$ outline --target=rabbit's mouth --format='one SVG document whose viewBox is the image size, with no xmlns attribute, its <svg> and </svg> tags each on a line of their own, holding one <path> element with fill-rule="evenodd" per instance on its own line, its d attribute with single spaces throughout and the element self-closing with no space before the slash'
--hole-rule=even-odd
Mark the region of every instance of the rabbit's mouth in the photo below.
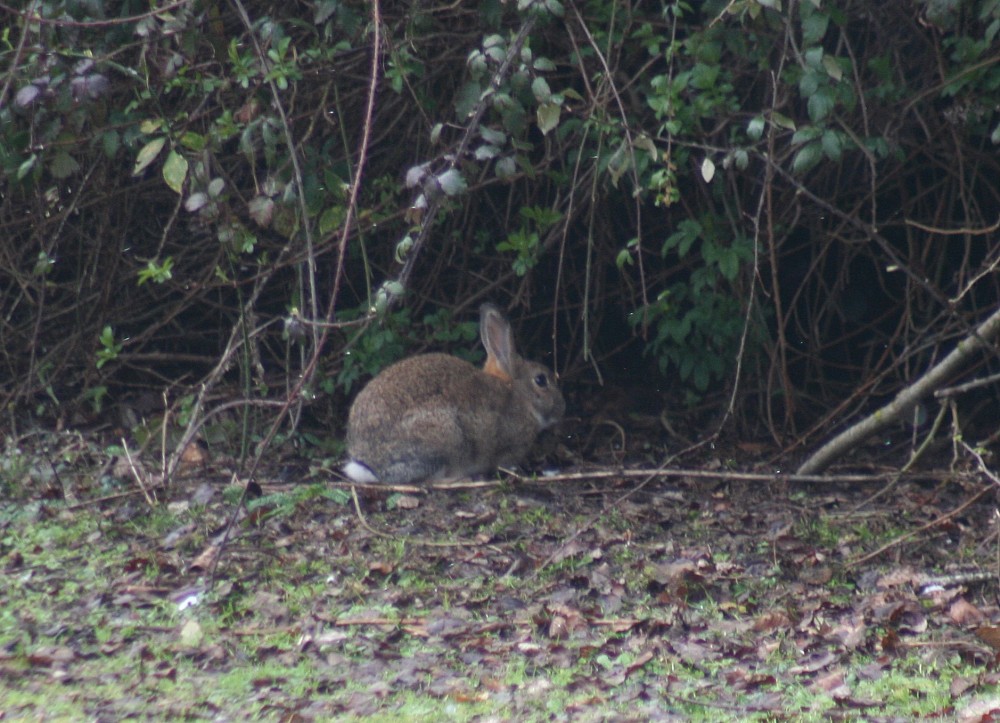
<svg viewBox="0 0 1000 723">
<path fill-rule="evenodd" d="M 547 414 L 533 408 L 532 413 L 538 425 L 540 430 L 545 430 L 559 422 L 563 414 L 559 410 L 555 410 L 551 413 Z"/>
</svg>

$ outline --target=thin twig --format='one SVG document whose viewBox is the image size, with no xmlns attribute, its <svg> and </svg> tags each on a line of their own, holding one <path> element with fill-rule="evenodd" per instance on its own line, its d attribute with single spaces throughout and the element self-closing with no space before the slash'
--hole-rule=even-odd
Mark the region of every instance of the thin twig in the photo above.
<svg viewBox="0 0 1000 723">
<path fill-rule="evenodd" d="M 121 438 L 121 443 L 131 472 L 148 504 L 153 509 L 156 505 L 155 498 L 151 496 L 148 490 L 141 474 L 137 468 L 130 452 L 126 438 Z"/>
<path fill-rule="evenodd" d="M 332 321 L 344 263 L 346 245 L 352 224 L 364 168 L 367 161 L 377 84 L 381 46 L 381 19 L 379 1 L 372 0 L 371 7 L 373 45 L 368 98 L 357 167 L 351 186 L 348 203 L 342 228 L 340 252 L 333 287 L 326 311 L 326 321 Z M 311 357 L 298 380 L 290 392 L 263 439 L 246 475 L 246 480 L 241 497 L 234 509 L 219 544 L 219 554 L 216 555 L 209 573 L 210 585 L 214 585 L 218 564 L 240 511 L 245 504 L 248 492 L 263 454 L 276 434 L 293 402 L 299 398 L 302 388 L 311 378 L 329 334 L 329 327 L 324 327 L 321 331 Z M 296 155 L 294 145 L 290 143 L 289 151 L 293 157 Z M 307 220 L 308 215 L 303 215 L 303 222 Z M 243 12 L 245 22 L 250 22 Z"/>
</svg>

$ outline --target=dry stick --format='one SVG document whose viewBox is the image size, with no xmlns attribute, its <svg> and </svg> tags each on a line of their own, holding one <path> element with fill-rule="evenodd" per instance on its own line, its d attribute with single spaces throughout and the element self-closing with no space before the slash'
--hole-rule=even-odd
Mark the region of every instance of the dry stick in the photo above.
<svg viewBox="0 0 1000 723">
<path fill-rule="evenodd" d="M 757 282 L 760 277 L 760 222 L 765 206 L 765 200 L 768 196 L 769 178 L 771 174 L 769 166 L 765 166 L 765 185 L 761 190 L 758 200 L 757 208 L 751 220 L 753 227 L 753 261 L 749 292 L 743 326 L 736 356 L 731 395 L 723 415 L 710 436 L 712 440 L 717 439 L 721 433 L 726 422 L 734 413 L 736 403 L 739 393 L 744 361 L 751 327 L 751 320 L 756 299 Z M 775 294 L 774 298 L 777 305 L 779 295 Z M 772 98 L 772 109 L 775 102 Z"/>
<path fill-rule="evenodd" d="M 735 471 L 674 468 L 643 468 L 631 469 L 598 470 L 559 474 L 539 478 L 523 476 L 507 469 L 509 476 L 519 483 L 544 486 L 554 483 L 567 483 L 616 479 L 641 479 L 686 478 L 738 482 L 764 482 L 842 484 L 875 483 L 902 479 L 924 479 L 941 477 L 941 472 L 931 471 L 901 475 L 899 471 L 871 474 L 814 474 L 760 473 Z M 328 485 L 345 489 L 351 487 L 408 494 L 425 494 L 430 491 L 456 491 L 494 488 L 510 483 L 507 479 L 497 479 L 425 484 L 421 486 L 396 486 L 379 483 L 361 484 L 349 481 L 329 481 Z"/>
<path fill-rule="evenodd" d="M 959 395 L 980 387 L 991 385 L 1000 379 L 1000 374 L 995 374 L 984 378 L 975 380 L 952 387 L 937 390 L 934 394 L 935 398 L 941 399 Z"/>
<path fill-rule="evenodd" d="M 152 508 L 156 508 L 155 498 L 151 496 L 140 471 L 136 467 L 135 463 L 129 449 L 127 442 L 123 436 L 121 442 L 129 467 L 135 479 L 145 498 L 148 505 Z"/>
<path fill-rule="evenodd" d="M 938 364 L 912 385 L 904 389 L 888 404 L 838 435 L 812 455 L 797 470 L 797 475 L 810 475 L 821 471 L 835 459 L 851 450 L 864 439 L 899 419 L 920 400 L 942 385 L 965 365 L 976 351 L 988 348 L 1000 332 L 1000 309 L 997 309 Z"/>
<path fill-rule="evenodd" d="M 538 483 L 579 481 L 591 479 L 626 478 L 666 478 L 687 477 L 699 479 L 711 479 L 732 481 L 763 482 L 840 483 L 878 482 L 896 474 L 842 474 L 832 475 L 810 474 L 757 473 L 736 471 L 670 468 L 661 467 L 653 469 L 632 469 L 604 470 L 547 476 L 541 479 L 535 479 L 517 476 L 520 481 Z M 442 485 L 436 488 L 449 488 Z"/>
</svg>

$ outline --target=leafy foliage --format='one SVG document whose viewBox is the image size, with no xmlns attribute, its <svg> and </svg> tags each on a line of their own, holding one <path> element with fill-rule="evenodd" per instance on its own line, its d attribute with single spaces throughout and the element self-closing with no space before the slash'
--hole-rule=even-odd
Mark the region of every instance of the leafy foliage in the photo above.
<svg viewBox="0 0 1000 723">
<path fill-rule="evenodd" d="M 320 386 L 338 403 L 366 376 L 430 338 L 459 347 L 451 332 L 481 300 L 510 299 L 536 311 L 558 306 L 566 314 L 524 314 L 528 343 L 544 334 L 537 319 L 560 318 L 559 343 L 583 343 L 562 358 L 594 361 L 605 372 L 650 366 L 700 396 L 731 382 L 744 337 L 753 379 L 770 380 L 741 396 L 740 419 L 796 427 L 799 397 L 840 401 L 861 387 L 891 394 L 944 338 L 960 334 L 997 298 L 996 247 L 985 232 L 997 215 L 1000 67 L 994 60 L 1000 8 L 995 0 L 955 3 L 908 3 L 729 1 L 630 6 L 603 0 L 584 3 L 483 1 L 477 7 L 388 4 L 381 8 L 320 1 L 306 17 L 295 7 L 247 2 L 245 18 L 231 7 L 182 4 L 151 12 L 147 4 L 38 0 L 24 10 L 6 9 L 5 79 L 0 89 L 0 165 L 8 182 L 0 206 L 5 241 L 0 266 L 4 375 L 21 382 L 6 392 L 4 406 L 54 414 L 59 406 L 183 377 L 233 381 L 244 392 L 280 388 L 268 374 L 297 380 L 321 346 L 323 322 L 373 324 L 362 334 L 338 326 L 326 346 L 328 377 Z M 590 332 L 627 326 L 632 343 Z M 591 367 L 575 362 L 563 376 L 583 378 Z M 872 354 L 871 349 L 908 350 L 896 356 Z"/>
</svg>

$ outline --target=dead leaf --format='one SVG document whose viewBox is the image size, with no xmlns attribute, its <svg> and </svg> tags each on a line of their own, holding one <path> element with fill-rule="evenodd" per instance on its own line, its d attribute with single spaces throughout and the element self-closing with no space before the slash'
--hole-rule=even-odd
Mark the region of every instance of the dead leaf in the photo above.
<svg viewBox="0 0 1000 723">
<path fill-rule="evenodd" d="M 957 625 L 968 625 L 981 623 L 987 618 L 979 609 L 964 598 L 957 598 L 948 609 L 948 617 Z"/>
<path fill-rule="evenodd" d="M 191 562 L 188 569 L 193 572 L 204 571 L 210 570 L 220 552 L 220 548 L 218 545 L 210 544 Z"/>
<path fill-rule="evenodd" d="M 904 586 L 916 586 L 922 578 L 915 570 L 909 567 L 901 567 L 882 575 L 876 582 L 877 588 L 888 588 Z"/>
<path fill-rule="evenodd" d="M 28 662 L 33 665 L 42 666 L 62 665 L 70 663 L 76 658 L 76 654 L 71 648 L 64 646 L 42 646 L 29 653 L 27 657 Z"/>
<path fill-rule="evenodd" d="M 399 509 L 410 510 L 416 509 L 420 506 L 421 502 L 418 497 L 413 495 L 400 494 L 394 498 L 394 506 Z"/>
<path fill-rule="evenodd" d="M 957 676 L 950 682 L 949 692 L 953 698 L 957 698 L 963 695 L 970 690 L 974 688 L 977 684 L 977 680 L 967 677 Z"/>
<path fill-rule="evenodd" d="M 807 584 L 817 586 L 824 585 L 832 579 L 833 575 L 833 569 L 825 565 L 819 565 L 811 567 L 800 568 L 799 579 Z"/>
<path fill-rule="evenodd" d="M 197 440 L 188 445 L 183 451 L 179 463 L 179 470 L 183 473 L 190 473 L 207 465 L 209 460 L 207 449 Z"/>
<path fill-rule="evenodd" d="M 197 648 L 202 642 L 204 635 L 201 625 L 196 620 L 189 620 L 184 623 L 179 632 L 179 638 L 182 645 L 188 648 Z"/>
<path fill-rule="evenodd" d="M 552 615 L 548 627 L 548 636 L 554 639 L 563 639 L 576 632 L 586 627 L 586 622 L 582 614 L 577 610 L 567 605 L 554 603 L 546 607 L 547 611 Z"/>
<path fill-rule="evenodd" d="M 896 653 L 900 647 L 900 639 L 898 633 L 890 628 L 882 638 L 881 642 L 881 646 L 884 651 L 891 653 Z"/>
<path fill-rule="evenodd" d="M 792 626 L 792 622 L 786 612 L 781 610 L 771 610 L 755 618 L 752 630 L 755 632 L 768 632 L 778 630 L 789 630 Z"/>
<path fill-rule="evenodd" d="M 995 650 L 1000 651 L 1000 628 L 992 626 L 980 626 L 974 631 L 977 636 Z"/>
<path fill-rule="evenodd" d="M 956 712 L 955 720 L 959 723 L 988 723 L 996 720 L 1000 714 L 1000 698 L 988 698 L 974 701 L 964 708 Z"/>
<path fill-rule="evenodd" d="M 818 672 L 839 659 L 839 656 L 830 650 L 824 650 L 808 655 L 802 658 L 798 664 L 794 665 L 789 668 L 789 673 L 793 675 L 798 675 Z"/>
<path fill-rule="evenodd" d="M 373 560 L 368 565 L 368 571 L 378 573 L 387 576 L 395 571 L 395 566 L 387 561 L 381 560 Z"/>
<path fill-rule="evenodd" d="M 844 677 L 844 672 L 842 668 L 837 669 L 817 676 L 809 687 L 814 691 L 818 690 L 826 693 L 835 698 L 846 697 L 850 695 L 850 688 L 846 685 Z"/>
<path fill-rule="evenodd" d="M 864 644 L 869 629 L 862 616 L 858 615 L 842 621 L 831 629 L 826 637 L 838 640 L 844 647 L 850 650 L 856 650 Z"/>
</svg>

